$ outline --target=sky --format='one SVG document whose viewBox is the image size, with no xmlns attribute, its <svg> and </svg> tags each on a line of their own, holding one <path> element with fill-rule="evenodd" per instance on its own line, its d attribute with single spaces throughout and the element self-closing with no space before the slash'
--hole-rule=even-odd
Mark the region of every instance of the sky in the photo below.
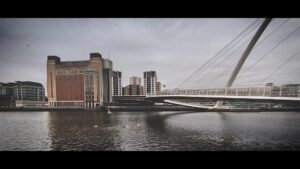
<svg viewBox="0 0 300 169">
<path fill-rule="evenodd" d="M 96 52 L 101 53 L 103 57 L 112 60 L 114 70 L 122 71 L 122 85 L 127 86 L 130 76 L 137 76 L 142 77 L 144 71 L 155 70 L 159 81 L 168 88 L 175 88 L 195 71 L 216 54 L 255 20 L 257 27 L 245 37 L 245 43 L 228 59 L 226 53 L 219 56 L 213 63 L 194 75 L 184 87 L 215 86 L 224 86 L 248 43 L 246 43 L 254 34 L 262 22 L 264 18 L 90 18 L 1 18 L 0 23 L 0 82 L 23 81 L 33 81 L 42 83 L 46 89 L 46 68 L 47 56 L 52 55 L 59 56 L 62 61 L 81 60 L 89 60 L 89 54 Z M 233 85 L 253 85 L 271 82 L 280 84 L 289 83 L 300 83 L 300 54 L 292 57 L 300 48 L 300 30 L 296 30 L 300 25 L 300 19 L 274 18 L 260 38 L 257 44 L 280 25 L 283 24 L 275 33 L 253 49 Z M 292 35 L 270 53 L 263 57 L 267 52 L 293 31 L 295 31 Z M 261 58 L 264 58 L 247 71 L 244 70 Z M 242 44 L 243 38 L 237 45 Z M 263 80 L 271 74 L 270 78 Z M 277 68 L 281 68 L 272 74 Z M 290 61 L 284 63 L 291 57 Z"/>
</svg>

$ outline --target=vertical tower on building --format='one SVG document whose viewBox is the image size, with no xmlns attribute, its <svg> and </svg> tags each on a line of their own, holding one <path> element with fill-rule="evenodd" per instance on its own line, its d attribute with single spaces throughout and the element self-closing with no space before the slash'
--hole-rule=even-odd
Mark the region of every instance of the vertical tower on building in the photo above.
<svg viewBox="0 0 300 169">
<path fill-rule="evenodd" d="M 144 74 L 144 93 L 147 95 L 156 95 L 156 88 L 157 76 L 155 71 L 145 71 Z"/>
<path fill-rule="evenodd" d="M 47 82 L 48 102 L 50 106 L 63 106 L 81 107 L 92 108 L 103 105 L 103 102 L 112 102 L 112 61 L 102 58 L 101 54 L 97 53 L 90 53 L 90 60 L 80 61 L 60 61 L 60 58 L 57 56 L 48 56 L 47 65 Z"/>
<path fill-rule="evenodd" d="M 160 91 L 161 93 L 161 82 L 156 82 L 156 93 L 157 95 Z"/>
<path fill-rule="evenodd" d="M 103 92 L 104 96 L 102 97 L 104 98 L 103 102 L 107 103 L 112 102 L 113 87 L 112 80 L 112 69 L 113 69 L 112 65 L 112 61 L 108 60 L 109 59 L 104 59 L 103 66 L 103 89 L 104 87 Z"/>
<path fill-rule="evenodd" d="M 119 71 L 113 71 L 113 95 L 116 96 L 121 96 L 122 94 L 122 73 Z"/>
</svg>

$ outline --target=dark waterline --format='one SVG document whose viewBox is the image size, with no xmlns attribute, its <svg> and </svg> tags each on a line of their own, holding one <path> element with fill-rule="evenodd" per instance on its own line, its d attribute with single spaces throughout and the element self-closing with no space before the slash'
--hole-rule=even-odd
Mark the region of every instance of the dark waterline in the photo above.
<svg viewBox="0 0 300 169">
<path fill-rule="evenodd" d="M 5 151 L 47 151 L 51 150 L 68 151 L 73 151 L 122 150 L 137 151 L 141 150 L 150 151 L 162 150 L 173 151 L 179 151 L 183 150 L 192 151 L 206 150 L 210 151 L 223 150 L 300 150 L 300 112 L 268 112 L 252 113 L 192 112 L 185 111 L 177 112 L 166 111 L 160 112 L 114 112 L 110 115 L 100 112 L 72 111 L 74 112 L 62 111 L 41 111 L 39 112 L 0 112 L 0 150 Z"/>
</svg>

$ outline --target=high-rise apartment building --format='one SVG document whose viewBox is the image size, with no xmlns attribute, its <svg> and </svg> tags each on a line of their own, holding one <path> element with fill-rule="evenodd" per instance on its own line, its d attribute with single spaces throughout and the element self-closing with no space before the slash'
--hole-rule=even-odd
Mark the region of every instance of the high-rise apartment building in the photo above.
<svg viewBox="0 0 300 169">
<path fill-rule="evenodd" d="M 156 88 L 157 76 L 155 71 L 145 71 L 144 74 L 144 93 L 147 95 L 156 95 Z"/>
<path fill-rule="evenodd" d="M 122 94 L 122 73 L 119 71 L 113 71 L 113 95 L 116 96 L 121 96 Z"/>
</svg>

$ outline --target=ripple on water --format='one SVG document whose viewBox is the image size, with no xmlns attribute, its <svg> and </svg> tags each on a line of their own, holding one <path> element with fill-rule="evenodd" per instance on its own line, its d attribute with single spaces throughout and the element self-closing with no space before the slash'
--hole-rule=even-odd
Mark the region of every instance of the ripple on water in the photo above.
<svg viewBox="0 0 300 169">
<path fill-rule="evenodd" d="M 10 150 L 14 151 L 27 150 L 33 150 L 37 151 L 44 150 L 75 151 L 88 151 L 105 150 L 112 151 L 116 150 L 155 151 L 175 150 L 179 151 L 186 150 L 190 151 L 201 150 L 215 151 L 216 150 L 300 150 L 300 113 L 275 112 L 275 113 L 266 112 L 258 113 L 207 113 L 203 112 L 199 113 L 173 112 L 114 112 L 113 115 L 108 116 L 99 112 L 95 113 L 85 112 L 37 112 L 33 113 L 15 112 L 0 112 L 0 150 Z"/>
</svg>

